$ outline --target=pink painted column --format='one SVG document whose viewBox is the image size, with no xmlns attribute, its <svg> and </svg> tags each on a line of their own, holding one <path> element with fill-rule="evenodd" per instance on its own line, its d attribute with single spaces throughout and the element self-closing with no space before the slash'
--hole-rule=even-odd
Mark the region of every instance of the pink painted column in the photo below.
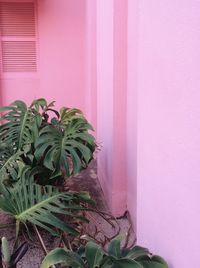
<svg viewBox="0 0 200 268">
<path fill-rule="evenodd" d="M 126 137 L 127 151 L 126 160 L 127 158 L 127 207 L 131 215 L 132 220 L 134 227 L 134 231 L 136 231 L 137 225 L 137 169 L 137 127 L 138 121 L 137 117 L 138 111 L 138 98 L 137 100 L 138 92 L 138 44 L 139 40 L 138 25 L 138 0 L 128 0 L 128 11 L 127 18 L 128 16 L 127 31 L 128 31 L 127 38 L 127 68 L 128 66 L 127 75 L 127 113 L 126 117 L 127 123 L 127 133 Z"/>
<path fill-rule="evenodd" d="M 104 191 L 108 201 L 109 206 L 115 215 L 120 215 L 126 210 L 126 189 L 127 185 L 126 176 L 126 104 L 127 60 L 127 1 L 117 0 L 98 0 L 97 3 L 97 133 L 98 131 L 97 139 L 102 145 L 102 149 L 98 156 L 99 172 L 99 177 Z"/>
<path fill-rule="evenodd" d="M 114 0 L 114 48 L 113 52 L 114 58 L 114 73 L 113 82 L 114 80 L 113 89 L 113 127 L 114 125 L 113 134 L 113 189 L 113 203 L 112 207 L 115 214 L 122 213 L 126 209 L 127 203 L 127 154 L 126 140 L 127 126 L 126 118 L 127 96 L 127 0 Z"/>
<path fill-rule="evenodd" d="M 98 173 L 101 184 L 108 202 L 109 206 L 112 207 L 112 175 L 113 165 L 112 161 L 113 157 L 113 7 L 113 0 L 97 0 L 97 139 L 101 146 L 101 151 L 98 155 Z"/>
</svg>

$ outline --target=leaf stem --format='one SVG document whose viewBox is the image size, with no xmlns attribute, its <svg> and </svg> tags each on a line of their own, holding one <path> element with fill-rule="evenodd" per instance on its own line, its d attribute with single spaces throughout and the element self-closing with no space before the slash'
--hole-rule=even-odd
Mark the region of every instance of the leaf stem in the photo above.
<svg viewBox="0 0 200 268">
<path fill-rule="evenodd" d="M 42 237 L 39 232 L 36 226 L 36 225 L 33 224 L 34 229 L 40 243 L 42 249 L 45 255 L 49 254 L 48 253 L 47 249 L 42 238 Z M 54 265 L 50 266 L 53 268 L 56 268 L 56 266 Z"/>
<path fill-rule="evenodd" d="M 36 225 L 33 224 L 34 229 L 40 243 L 42 249 L 45 255 L 49 254 L 48 253 L 47 249 L 41 236 L 36 226 Z"/>
</svg>

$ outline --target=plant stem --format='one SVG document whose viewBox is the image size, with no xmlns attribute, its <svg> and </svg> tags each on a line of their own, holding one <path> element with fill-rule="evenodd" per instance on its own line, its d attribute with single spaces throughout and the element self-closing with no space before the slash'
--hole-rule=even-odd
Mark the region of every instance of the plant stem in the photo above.
<svg viewBox="0 0 200 268">
<path fill-rule="evenodd" d="M 12 226 L 15 226 L 15 223 L 10 223 L 8 224 L 2 224 L 0 225 L 0 229 L 3 229 L 8 228 Z"/>
<path fill-rule="evenodd" d="M 33 225 L 35 231 L 39 241 L 42 249 L 45 255 L 49 254 L 48 253 L 47 249 L 41 236 L 36 226 L 37 225 Z M 56 268 L 56 266 L 54 265 L 50 266 L 53 268 Z"/>
<path fill-rule="evenodd" d="M 36 226 L 37 225 L 33 225 L 34 229 L 40 243 L 42 249 L 45 255 L 49 254 L 48 253 L 48 252 L 45 245 L 43 240 Z"/>
</svg>

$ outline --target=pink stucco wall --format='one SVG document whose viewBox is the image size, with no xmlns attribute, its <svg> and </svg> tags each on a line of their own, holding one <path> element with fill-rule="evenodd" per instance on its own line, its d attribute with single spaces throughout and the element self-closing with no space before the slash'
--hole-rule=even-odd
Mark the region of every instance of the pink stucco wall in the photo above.
<svg viewBox="0 0 200 268">
<path fill-rule="evenodd" d="M 87 93 L 86 58 L 86 46 L 87 42 L 86 27 L 87 23 L 86 16 L 86 0 L 40 0 L 36 2 L 38 42 L 38 72 L 30 74 L 26 73 L 16 74 L 7 74 L 5 79 L 1 80 L 2 95 L 3 103 L 8 103 L 16 99 L 23 99 L 30 102 L 33 98 L 44 97 L 50 100 L 56 100 L 58 106 L 63 106 L 78 107 L 86 112 L 86 104 L 88 101 L 86 98 Z"/>
<path fill-rule="evenodd" d="M 85 60 L 86 38 L 86 0 L 43 0 L 38 2 L 39 34 L 40 58 L 40 84 L 39 95 L 44 95 L 50 99 L 56 99 L 60 105 L 76 106 L 84 110 L 85 108 Z"/>
<path fill-rule="evenodd" d="M 200 2 L 195 0 L 176 0 L 172 1 L 164 0 L 141 0 L 138 7 L 139 17 L 138 36 L 139 40 L 138 53 L 138 80 L 137 84 L 138 102 L 138 117 L 137 132 L 138 136 L 137 163 L 137 226 L 138 242 L 148 247 L 153 251 L 162 255 L 169 261 L 170 267 L 176 268 L 199 267 L 200 231 L 200 166 L 199 162 L 200 158 L 200 78 L 199 74 L 200 64 L 200 18 L 199 14 Z M 134 22 L 129 26 L 134 27 Z"/>
<path fill-rule="evenodd" d="M 116 2 L 110 1 L 97 1 L 97 94 L 98 112 L 97 123 L 99 127 L 98 136 L 103 142 L 104 147 L 99 155 L 99 166 L 104 174 L 99 173 L 102 184 L 110 205 L 116 214 L 120 214 L 127 205 L 135 225 L 139 244 L 149 247 L 152 251 L 166 258 L 171 268 L 199 267 L 198 262 L 200 243 L 198 238 L 200 234 L 199 200 L 200 188 L 199 174 L 200 144 L 199 140 L 200 110 L 199 105 L 200 93 L 199 89 L 200 41 L 200 22 L 199 11 L 200 3 L 194 0 L 190 1 L 164 1 L 154 0 L 146 1 L 128 0 L 128 10 L 123 0 L 121 2 L 121 15 L 116 13 Z M 117 92 L 117 88 L 113 86 L 115 82 L 116 64 L 123 64 L 127 55 L 127 88 L 124 84 L 124 95 L 127 95 L 127 103 L 121 102 L 121 111 L 126 104 L 126 111 L 123 115 L 126 121 L 126 132 L 122 134 L 120 128 L 124 124 L 119 120 L 114 124 L 116 99 L 114 97 Z M 116 135 L 121 135 L 125 139 L 118 140 L 126 147 L 125 156 L 127 181 L 121 178 L 121 183 L 113 177 L 113 164 L 119 155 L 113 153 L 113 147 L 120 145 L 112 137 L 114 130 Z M 115 27 L 121 19 L 124 12 L 128 12 L 128 21 L 127 48 L 121 44 L 125 52 L 121 58 L 117 58 L 120 62 L 116 63 L 114 57 L 120 42 L 115 33 Z M 125 198 L 119 202 L 124 185 L 127 185 L 127 204 Z M 119 179 L 124 169 L 120 164 L 125 160 L 121 158 L 122 162 L 117 162 L 122 172 L 117 173 Z"/>
</svg>

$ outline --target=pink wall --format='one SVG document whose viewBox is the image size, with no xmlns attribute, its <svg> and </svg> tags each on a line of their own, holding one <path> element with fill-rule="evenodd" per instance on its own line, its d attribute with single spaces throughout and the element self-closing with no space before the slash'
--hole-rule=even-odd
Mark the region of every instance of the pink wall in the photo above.
<svg viewBox="0 0 200 268">
<path fill-rule="evenodd" d="M 138 242 L 149 247 L 153 251 L 162 255 L 169 261 L 171 267 L 176 268 L 199 267 L 200 233 L 200 161 L 200 82 L 199 74 L 200 66 L 200 18 L 199 14 L 200 2 L 195 0 L 170 1 L 166 0 L 140 0 L 139 5 L 139 51 L 137 92 L 138 90 L 138 145 L 137 200 L 137 226 Z"/>
<path fill-rule="evenodd" d="M 50 100 L 56 100 L 58 106 L 74 106 L 86 111 L 86 88 L 87 79 L 86 74 L 86 45 L 87 41 L 86 36 L 86 0 L 39 0 L 37 3 L 38 31 L 38 60 L 39 70 L 37 74 L 14 74 L 8 75 L 8 79 L 1 80 L 3 102 L 8 103 L 16 99 L 23 99 L 30 102 L 33 98 L 44 97 Z"/>
<path fill-rule="evenodd" d="M 96 131 L 97 129 L 97 37 L 96 33 L 97 23 L 96 19 L 97 15 L 96 5 L 97 5 L 96 1 L 92 0 L 87 0 L 86 7 L 86 39 L 85 72 L 86 76 L 85 101 L 85 109 L 88 120 L 92 123 L 95 130 L 95 135 L 97 135 Z"/>
<path fill-rule="evenodd" d="M 200 144 L 199 140 L 200 110 L 199 105 L 200 93 L 199 89 L 200 83 L 199 77 L 200 61 L 200 18 L 199 13 L 200 3 L 194 0 L 190 1 L 165 1 L 154 0 L 146 1 L 128 0 L 128 18 L 127 25 L 128 29 L 127 44 L 120 43 L 120 35 L 126 38 L 125 24 L 119 28 L 119 32 L 115 33 L 115 28 L 127 11 L 125 1 L 98 1 L 97 2 L 97 113 L 98 138 L 104 146 L 99 156 L 99 175 L 110 206 L 115 214 L 120 214 L 126 207 L 126 196 L 123 196 L 123 186 L 127 187 L 127 205 L 137 229 L 138 243 L 148 247 L 154 252 L 166 258 L 172 268 L 198 267 L 200 243 L 198 238 L 200 234 L 200 208 L 199 204 L 200 188 L 199 174 Z M 120 75 L 119 68 L 125 65 L 127 55 L 127 78 L 128 84 L 123 84 L 123 92 L 118 87 L 126 76 L 122 73 L 120 77 L 116 77 L 116 74 Z M 124 159 L 120 158 L 120 151 L 116 152 L 117 145 L 122 145 L 126 146 Z M 123 124 L 121 115 L 117 115 L 120 109 L 126 121 L 127 131 L 121 132 Z M 127 103 L 120 99 L 122 92 L 127 96 Z M 121 5 L 120 14 L 117 15 L 117 5 Z M 127 181 L 121 176 L 127 174 Z M 113 170 L 118 171 L 113 177 Z M 119 137 L 115 139 L 113 133 Z M 123 111 L 125 105 L 127 111 Z M 122 165 L 125 159 L 126 165 Z"/>
<path fill-rule="evenodd" d="M 38 95 L 43 95 L 51 99 L 56 99 L 60 105 L 73 106 L 79 107 L 84 110 L 85 108 L 85 70 L 86 30 L 86 0 L 43 0 L 38 2 L 39 18 L 39 33 L 40 55 L 40 87 Z"/>
</svg>

